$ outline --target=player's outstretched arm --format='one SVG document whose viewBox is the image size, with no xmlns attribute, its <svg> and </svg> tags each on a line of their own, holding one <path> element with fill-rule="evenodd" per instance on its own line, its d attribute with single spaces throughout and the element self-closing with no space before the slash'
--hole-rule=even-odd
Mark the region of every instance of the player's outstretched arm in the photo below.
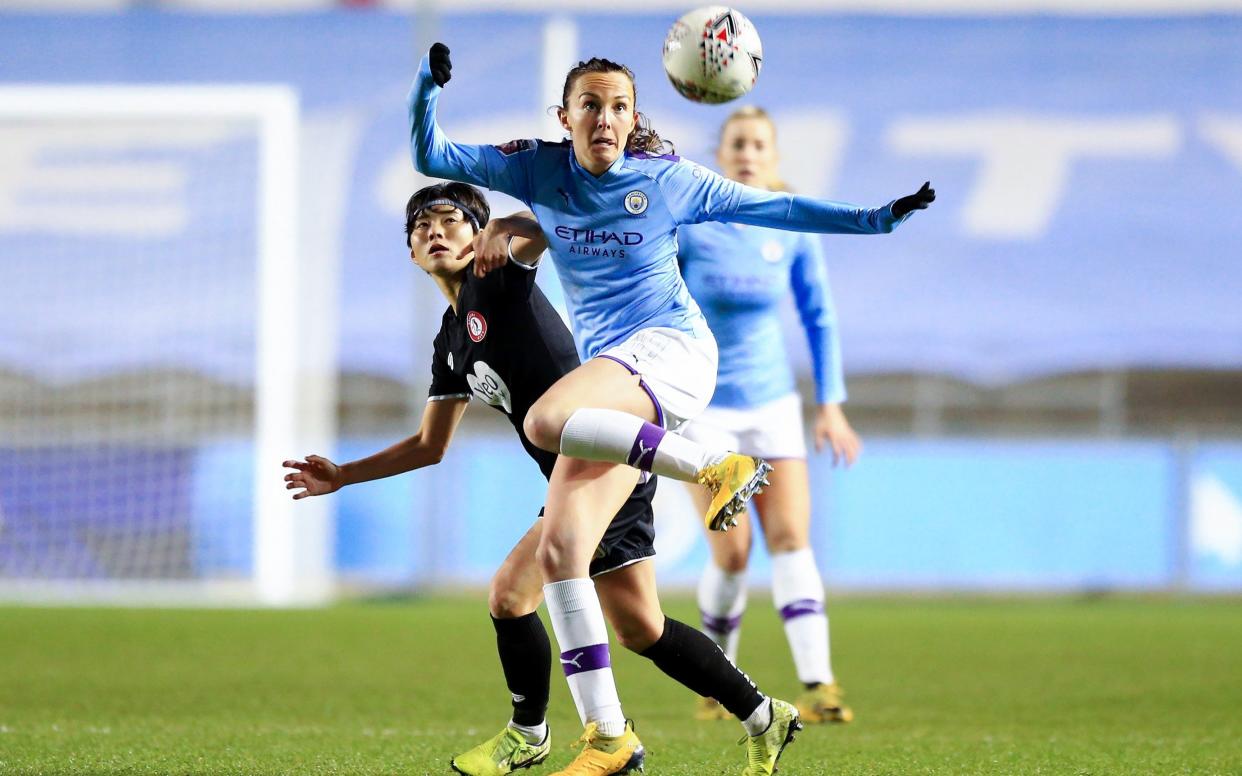
<svg viewBox="0 0 1242 776">
<path fill-rule="evenodd" d="M 473 184 L 508 194 L 523 201 L 528 201 L 528 183 L 526 165 L 537 144 L 532 140 L 513 141 L 502 148 L 490 145 L 461 144 L 450 141 L 438 125 L 436 116 L 439 94 L 451 78 L 451 64 L 448 47 L 441 43 L 435 43 L 423 58 L 407 99 L 412 160 L 416 169 L 429 176 Z"/>
<path fill-rule="evenodd" d="M 426 175 L 489 187 L 486 159 L 482 156 L 484 147 L 452 143 L 437 124 L 436 116 L 439 93 L 451 77 L 451 65 L 448 46 L 437 42 L 421 60 L 419 70 L 407 98 L 407 108 L 410 127 L 411 153 L 415 168 Z"/>
<path fill-rule="evenodd" d="M 511 259 L 528 267 L 534 264 L 547 247 L 546 240 L 532 212 L 525 211 L 505 217 L 492 219 L 475 237 L 472 243 L 464 248 L 460 256 L 474 252 L 474 274 L 481 278 L 489 272 L 502 266 Z"/>
<path fill-rule="evenodd" d="M 407 99 L 407 107 L 410 126 L 411 153 L 415 168 L 424 174 L 486 186 L 485 168 L 477 153 L 472 155 L 469 148 L 461 148 L 447 139 L 436 120 L 438 93 L 451 77 L 451 65 L 448 48 L 438 41 L 421 60 L 418 72 Z"/>
<path fill-rule="evenodd" d="M 826 233 L 873 234 L 890 233 L 916 209 L 925 209 L 936 197 L 928 181 L 917 193 L 896 200 L 881 208 L 867 208 L 852 204 L 775 192 L 760 192 L 756 197 L 754 188 L 738 187 L 745 190 L 739 200 L 736 221 L 799 231 Z"/>
<path fill-rule="evenodd" d="M 312 455 L 303 460 L 285 460 L 283 466 L 296 470 L 285 475 L 286 489 L 297 491 L 293 495 L 294 500 L 335 492 L 344 486 L 392 476 L 438 463 L 443 457 L 468 404 L 468 399 L 448 399 L 439 401 L 429 401 L 424 410 L 419 430 L 415 435 L 370 456 L 340 466 L 321 456 Z"/>
<path fill-rule="evenodd" d="M 677 169 L 666 178 L 666 194 L 673 189 L 675 209 L 684 209 L 678 223 L 688 223 L 709 220 L 743 223 L 795 231 L 825 233 L 875 234 L 890 232 L 915 210 L 926 208 L 936 197 L 929 181 L 917 192 L 878 208 L 867 208 L 852 204 L 752 188 L 692 166 Z M 687 170 L 693 179 L 687 178 Z"/>
</svg>

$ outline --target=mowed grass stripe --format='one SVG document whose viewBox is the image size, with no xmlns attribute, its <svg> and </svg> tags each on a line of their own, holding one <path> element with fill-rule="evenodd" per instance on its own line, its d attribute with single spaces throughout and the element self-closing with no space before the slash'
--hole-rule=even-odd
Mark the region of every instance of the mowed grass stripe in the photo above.
<svg viewBox="0 0 1242 776">
<path fill-rule="evenodd" d="M 495 655 L 494 639 L 482 595 L 341 606 L 313 611 L 69 609 L 0 608 L 0 773 L 247 774 L 446 773 L 450 756 L 496 732 L 508 717 L 508 697 Z M 783 774 L 1242 774 L 1242 600 L 1104 599 L 1025 600 L 849 599 L 830 603 L 835 667 L 858 717 L 855 724 L 805 730 L 781 762 Z M 693 722 L 693 697 L 644 660 L 614 646 L 614 663 L 623 701 L 649 751 L 648 773 L 699 775 L 740 772 L 744 759 L 737 724 Z M 740 663 L 765 691 L 790 699 L 799 691 L 779 620 L 762 593 L 755 593 L 744 625 Z M 530 773 L 550 772 L 573 757 L 569 744 L 581 731 L 564 680 L 555 672 L 550 717 L 556 745 L 548 764 Z M 669 599 L 668 613 L 693 624 L 696 607 L 687 599 Z"/>
</svg>

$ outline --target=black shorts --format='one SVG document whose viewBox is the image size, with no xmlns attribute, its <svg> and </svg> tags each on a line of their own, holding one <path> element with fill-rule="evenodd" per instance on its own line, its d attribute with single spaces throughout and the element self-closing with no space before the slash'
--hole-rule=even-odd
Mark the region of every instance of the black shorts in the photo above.
<svg viewBox="0 0 1242 776">
<path fill-rule="evenodd" d="M 653 474 L 647 482 L 637 486 L 610 523 L 589 565 L 589 575 L 595 577 L 656 555 L 654 541 L 654 517 L 652 501 L 656 491 L 656 478 Z M 542 508 L 539 514 L 542 519 L 544 512 Z"/>
<path fill-rule="evenodd" d="M 638 485 L 610 523 L 603 538 L 597 548 L 589 567 L 590 576 L 595 577 L 656 555 L 654 541 L 655 534 L 653 506 L 652 502 L 656 491 L 656 477 L 652 474 L 647 482 Z"/>
</svg>

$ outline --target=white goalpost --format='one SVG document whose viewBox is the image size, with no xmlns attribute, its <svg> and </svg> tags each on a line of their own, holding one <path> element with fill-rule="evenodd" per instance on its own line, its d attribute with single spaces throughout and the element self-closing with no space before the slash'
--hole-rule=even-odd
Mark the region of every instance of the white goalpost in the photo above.
<svg viewBox="0 0 1242 776">
<path fill-rule="evenodd" d="M 318 342 L 335 355 L 335 316 L 312 308 L 334 276 L 299 263 L 299 107 L 296 93 L 285 86 L 0 86 L 0 452 L 0 601 L 303 605 L 325 602 L 333 596 L 331 500 L 292 501 L 281 480 L 281 460 L 314 452 L 330 453 L 335 424 L 335 363 L 315 351 Z"/>
</svg>

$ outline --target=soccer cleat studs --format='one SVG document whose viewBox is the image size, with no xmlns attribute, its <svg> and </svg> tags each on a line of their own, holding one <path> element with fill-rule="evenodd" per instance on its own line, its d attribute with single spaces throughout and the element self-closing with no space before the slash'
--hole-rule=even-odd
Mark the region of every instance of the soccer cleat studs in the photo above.
<svg viewBox="0 0 1242 776">
<path fill-rule="evenodd" d="M 696 481 L 708 488 L 712 498 L 704 521 L 709 530 L 721 531 L 737 524 L 737 518 L 745 511 L 747 501 L 756 493 L 772 468 L 768 463 L 759 459 L 731 452 L 723 459 L 702 469 L 696 474 Z"/>
</svg>

